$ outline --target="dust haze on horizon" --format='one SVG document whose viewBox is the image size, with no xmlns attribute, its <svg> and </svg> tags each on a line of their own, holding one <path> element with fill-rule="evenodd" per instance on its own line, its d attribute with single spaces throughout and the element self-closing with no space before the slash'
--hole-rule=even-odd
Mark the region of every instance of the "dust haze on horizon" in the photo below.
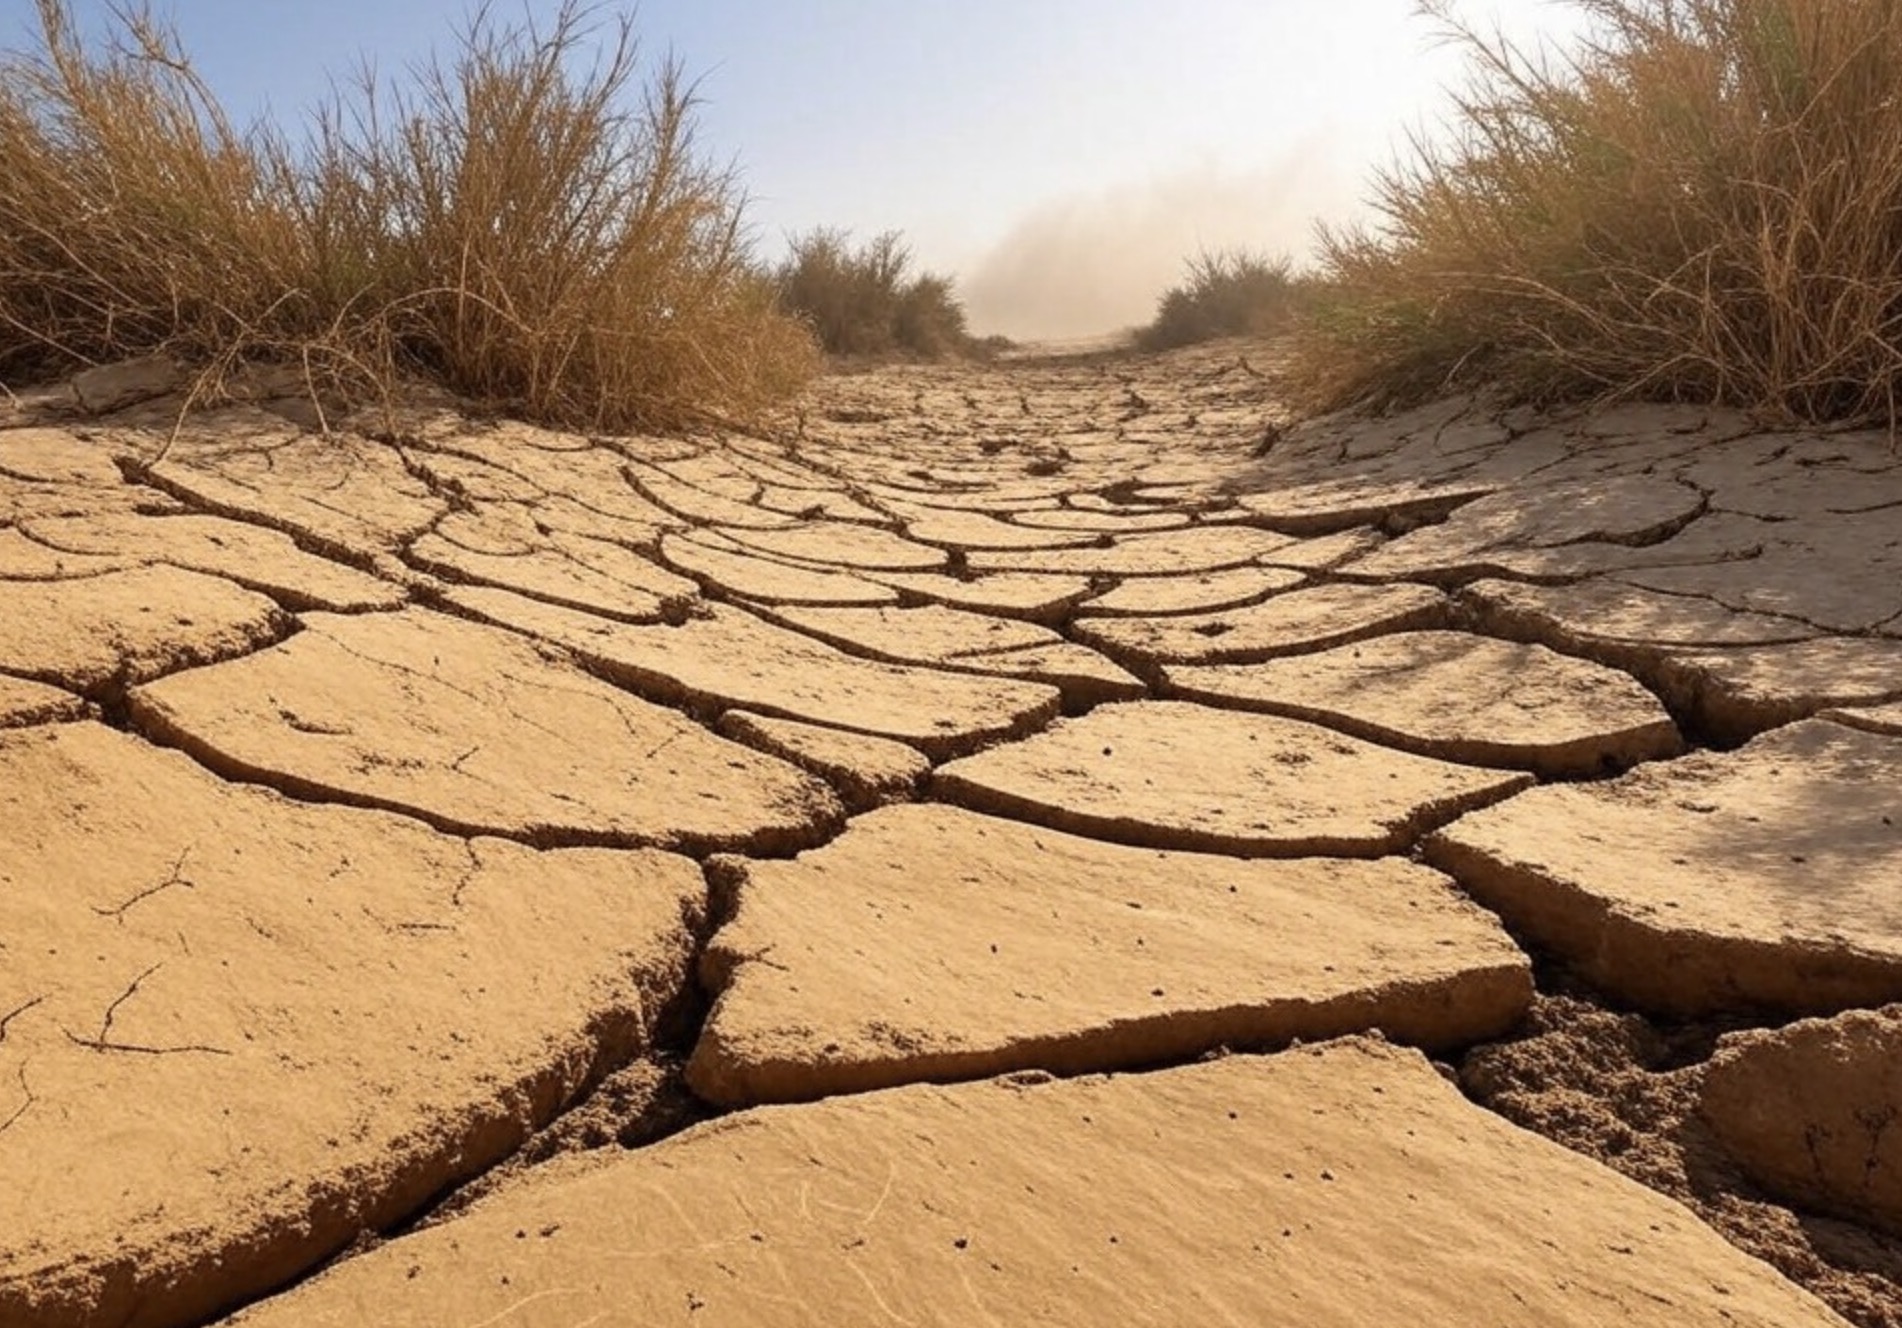
<svg viewBox="0 0 1902 1328">
<path fill-rule="evenodd" d="M 1371 198 L 1376 171 L 1406 160 L 1414 134 L 1436 135 L 1443 126 L 1447 92 L 1465 77 L 1463 56 L 1435 36 L 1422 14 L 1395 15 L 1398 7 L 1361 0 L 1335 0 L 1338 12 L 1394 18 L 1369 44 L 1367 64 L 1386 73 L 1387 95 L 1370 97 L 1368 86 L 1350 81 L 1345 92 L 1364 101 L 1346 111 L 1330 97 L 1282 106 L 1279 132 L 1270 124 L 1256 153 L 1197 162 L 1040 201 L 1018 216 L 998 238 L 952 270 L 974 331 L 1026 340 L 1081 338 L 1133 328 L 1153 319 L 1163 293 L 1183 279 L 1188 262 L 1201 253 L 1242 251 L 1304 264 L 1314 256 L 1319 225 L 1352 226 L 1374 220 Z M 1580 16 L 1553 2 L 1468 0 L 1451 11 L 1489 37 L 1502 34 L 1525 51 L 1562 41 L 1582 27 Z M 1304 49 L 1322 40 L 1324 23 L 1291 32 L 1291 43 Z"/>
<path fill-rule="evenodd" d="M 958 287 L 974 330 L 1029 340 L 1079 338 L 1145 324 L 1154 314 L 1161 294 L 1182 278 L 1187 261 L 1199 253 L 1240 250 L 1301 261 L 1310 256 L 1317 219 L 1340 220 L 1357 215 L 1365 181 L 1343 167 L 1328 135 L 1316 135 L 1267 168 L 1244 173 L 1209 166 L 1044 203 L 1019 219 L 996 244 L 958 273 Z"/>
</svg>

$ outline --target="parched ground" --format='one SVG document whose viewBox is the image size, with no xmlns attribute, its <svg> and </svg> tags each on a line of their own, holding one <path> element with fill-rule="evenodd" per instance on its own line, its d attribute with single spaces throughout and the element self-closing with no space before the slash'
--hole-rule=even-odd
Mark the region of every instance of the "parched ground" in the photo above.
<svg viewBox="0 0 1902 1328">
<path fill-rule="evenodd" d="M 893 368 L 827 379 L 773 429 L 690 439 L 584 438 L 417 404 L 320 432 L 307 402 L 266 391 L 178 426 L 164 373 L 112 370 L 0 403 L 0 1325 L 348 1325 L 1359 1324 L 1902 1324 L 1902 459 L 1886 434 L 1763 431 L 1739 415 L 1675 406 L 1543 416 L 1463 398 L 1394 416 L 1284 420 L 1265 345 L 1230 343 L 1172 355 Z"/>
</svg>

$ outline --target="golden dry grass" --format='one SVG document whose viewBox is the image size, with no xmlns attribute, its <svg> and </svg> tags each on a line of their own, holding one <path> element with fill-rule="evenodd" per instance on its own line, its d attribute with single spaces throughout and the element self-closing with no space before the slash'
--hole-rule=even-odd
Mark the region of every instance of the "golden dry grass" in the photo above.
<svg viewBox="0 0 1902 1328">
<path fill-rule="evenodd" d="M 1287 258 L 1273 258 L 1243 250 L 1201 252 L 1187 262 L 1184 280 L 1161 296 L 1154 320 L 1135 335 L 1138 347 L 1148 350 L 1169 349 L 1225 336 L 1275 334 L 1285 329 L 1305 306 L 1313 282 L 1296 272 Z"/>
<path fill-rule="evenodd" d="M 608 431 L 681 426 L 709 416 L 745 416 L 797 388 L 817 363 L 806 331 L 776 311 L 772 286 L 749 261 L 738 181 L 701 161 L 693 142 L 693 92 L 671 63 L 642 85 L 633 28 L 569 0 L 546 28 L 502 26 L 479 10 L 449 61 L 437 60 L 394 88 L 366 76 L 344 85 L 300 140 L 268 125 L 239 133 L 184 58 L 174 34 L 142 10 L 124 15 L 111 45 L 92 51 L 80 39 L 65 0 L 39 0 L 41 48 L 0 58 L 0 381 L 163 350 L 201 369 L 195 394 L 212 398 L 228 371 L 258 360 L 302 365 L 315 389 L 384 393 L 402 373 L 420 373 L 477 402 L 561 427 Z M 582 73 L 579 55 L 600 37 L 602 56 Z"/>
<path fill-rule="evenodd" d="M 855 246 L 845 230 L 820 228 L 792 237 L 789 254 L 775 275 L 782 308 L 806 323 L 829 354 L 851 357 L 883 357 L 901 354 L 933 359 L 979 349 L 967 332 L 966 315 L 949 278 L 933 273 L 912 274 L 910 253 L 900 233 L 889 230 Z"/>
<path fill-rule="evenodd" d="M 1443 3 L 1423 6 L 1471 56 L 1473 77 L 1457 101 L 1450 141 L 1414 140 L 1408 159 L 1376 179 L 1377 227 L 1323 233 L 1324 298 L 1295 342 L 1295 376 L 1314 406 L 1411 399 L 1482 383 L 1529 401 L 1616 396 L 1732 403 L 1787 421 L 1892 422 L 1902 370 L 1902 0 L 1573 0 L 1590 13 L 1591 36 L 1571 53 L 1526 52 L 1453 21 Z"/>
</svg>

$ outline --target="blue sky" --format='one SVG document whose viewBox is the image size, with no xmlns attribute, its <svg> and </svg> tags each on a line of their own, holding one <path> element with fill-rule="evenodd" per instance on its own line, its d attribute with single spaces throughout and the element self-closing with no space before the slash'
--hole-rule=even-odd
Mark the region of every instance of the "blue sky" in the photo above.
<svg viewBox="0 0 1902 1328">
<path fill-rule="evenodd" d="M 977 329 L 1029 336 L 1083 335 L 1141 321 L 1188 254 L 1205 245 L 1301 253 L 1317 216 L 1340 221 L 1360 214 L 1368 171 L 1391 156 L 1406 128 L 1430 121 L 1461 66 L 1414 14 L 1410 0 L 673 0 L 645 0 L 634 12 L 649 57 L 673 53 L 701 83 L 700 140 L 707 155 L 740 166 L 761 251 L 771 255 L 787 233 L 822 224 L 905 232 L 921 265 L 956 275 Z M 453 43 L 468 0 L 157 0 L 153 9 L 173 21 L 194 64 L 241 122 L 261 113 L 294 122 L 365 55 L 388 74 Z M 1527 39 L 1576 31 L 1576 12 L 1555 0 L 1460 0 L 1459 12 Z M 0 44 L 15 49 L 31 41 L 33 0 L 0 0 Z M 494 0 L 497 16 L 552 15 L 559 0 Z M 98 22 L 106 0 L 71 0 L 82 22 Z"/>
</svg>

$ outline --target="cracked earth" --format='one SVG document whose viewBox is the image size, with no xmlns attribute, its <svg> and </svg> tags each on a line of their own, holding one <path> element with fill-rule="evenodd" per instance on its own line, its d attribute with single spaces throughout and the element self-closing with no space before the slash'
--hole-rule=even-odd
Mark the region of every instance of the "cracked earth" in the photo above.
<svg viewBox="0 0 1902 1328">
<path fill-rule="evenodd" d="M 111 370 L 0 402 L 0 1325 L 55 1326 L 756 1324 L 1902 1324 L 1902 462 L 1886 434 L 1764 431 L 1739 415 L 1678 405 L 1542 415 L 1463 398 L 1388 417 L 1284 418 L 1264 345 L 1229 343 L 1175 354 L 892 368 L 826 379 L 772 428 L 689 439 L 574 437 L 417 400 L 319 432 L 308 402 L 270 388 L 181 424 L 163 373 Z"/>
</svg>

